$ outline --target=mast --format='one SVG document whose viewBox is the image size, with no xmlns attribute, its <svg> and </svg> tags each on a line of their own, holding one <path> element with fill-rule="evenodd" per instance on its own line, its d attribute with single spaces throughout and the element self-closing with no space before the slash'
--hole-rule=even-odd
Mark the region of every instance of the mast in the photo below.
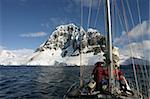
<svg viewBox="0 0 150 99">
<path fill-rule="evenodd" d="M 114 84 L 113 70 L 113 66 L 112 51 L 112 37 L 111 33 L 112 35 L 111 29 L 112 31 L 111 27 L 111 23 L 110 8 L 110 0 L 106 0 L 106 24 L 107 28 L 106 26 L 107 30 L 107 44 L 108 54 L 108 58 L 110 62 L 108 64 L 107 62 L 109 74 L 109 90 L 111 93 L 112 94 L 113 94 Z"/>
<path fill-rule="evenodd" d="M 81 40 L 82 33 L 82 29 L 81 31 L 82 27 L 80 27 L 80 52 L 79 50 L 80 56 L 80 88 L 84 87 L 83 86 L 83 70 L 82 57 L 82 38 Z"/>
<path fill-rule="evenodd" d="M 81 14 L 80 19 L 81 17 L 80 23 L 81 27 L 80 25 L 80 31 L 79 30 L 80 34 L 80 38 L 79 36 L 80 40 L 80 48 L 79 52 L 80 56 L 80 79 L 79 77 L 80 83 L 80 88 L 84 87 L 83 86 L 83 71 L 82 58 L 82 39 L 81 38 L 82 34 L 82 30 L 81 29 L 82 29 L 83 21 L 83 1 L 81 0 L 80 11 L 81 9 L 80 16 Z"/>
</svg>

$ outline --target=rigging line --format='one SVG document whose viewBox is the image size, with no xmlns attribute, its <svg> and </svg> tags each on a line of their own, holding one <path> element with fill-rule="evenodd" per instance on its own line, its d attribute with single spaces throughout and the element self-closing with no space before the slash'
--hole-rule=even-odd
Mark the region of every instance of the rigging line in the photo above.
<svg viewBox="0 0 150 99">
<path fill-rule="evenodd" d="M 90 24 L 91 15 L 92 7 L 93 0 L 90 0 L 90 5 L 88 14 L 88 18 L 87 29 L 89 28 Z"/>
<path fill-rule="evenodd" d="M 83 1 L 81 0 L 80 3 L 81 1 L 80 6 L 80 25 L 83 26 Z"/>
<path fill-rule="evenodd" d="M 148 98 L 150 99 L 150 84 L 149 84 L 148 89 Z M 149 1 L 149 23 L 150 21 L 150 0 Z M 149 76 L 148 83 L 149 83 L 150 83 L 150 67 L 148 71 L 149 72 Z M 148 60 L 150 61 L 150 56 L 148 57 L 149 59 Z M 149 38 L 150 40 L 150 37 Z M 149 65 L 149 64 L 148 63 L 148 65 Z"/>
<path fill-rule="evenodd" d="M 135 27 L 135 23 L 133 19 L 133 17 L 130 6 L 128 0 L 126 0 L 126 2 L 129 13 L 131 20 L 133 29 Z M 143 80 L 145 78 L 144 75 L 143 67 L 140 67 L 142 72 Z M 136 56 L 138 56 L 136 52 L 134 53 L 136 53 Z M 144 84 L 147 85 L 147 83 Z M 135 52 L 136 50 L 134 49 Z M 138 61 L 138 63 L 139 63 L 139 62 Z"/>
<path fill-rule="evenodd" d="M 119 20 L 122 28 L 123 28 L 123 23 L 121 17 L 120 12 L 116 3 L 116 9 L 118 13 L 116 14 L 119 16 Z M 132 21 L 132 25 L 136 25 L 134 23 L 134 21 Z M 141 69 L 143 73 L 143 68 L 141 66 Z M 120 37 L 119 41 L 122 41 Z M 137 54 L 136 52 L 136 56 L 139 56 Z M 142 72 L 142 76 L 144 77 L 143 74 Z M 131 13 L 130 18 L 132 15 Z M 130 8 L 129 6 L 128 8 Z M 129 0 L 127 0 L 127 1 L 128 1 Z M 133 27 L 134 27 L 135 26 L 133 26 Z"/>
<path fill-rule="evenodd" d="M 120 24 L 123 30 L 125 28 L 123 24 L 123 20 L 122 20 L 120 11 L 117 5 L 117 4 L 116 2 L 116 6 L 115 6 L 118 13 L 117 14 L 119 18 Z"/>
<path fill-rule="evenodd" d="M 116 18 L 115 16 L 115 24 L 116 22 L 115 26 L 114 30 L 115 28 L 114 34 L 115 32 L 114 37 L 117 37 L 117 30 L 118 22 L 118 18 L 116 8 L 116 2 L 117 4 L 116 0 L 114 0 L 114 6 L 115 14 Z M 115 41 L 115 38 L 114 39 Z"/>
<path fill-rule="evenodd" d="M 144 72 L 143 65 L 139 65 L 142 63 L 139 61 L 137 61 L 137 65 L 138 63 L 142 74 L 142 78 L 145 79 L 144 81 L 144 84 L 147 85 L 147 83 L 145 81 L 146 81 L 145 76 Z M 138 55 L 138 53 L 136 53 L 136 49 L 133 48 L 136 55 L 137 57 Z M 145 86 L 144 88 L 144 90 L 147 90 Z M 142 86 L 141 89 L 143 89 Z"/>
<path fill-rule="evenodd" d="M 124 5 L 123 0 L 121 0 L 121 3 L 123 11 L 124 18 L 125 22 L 125 26 L 127 34 L 127 37 L 129 45 L 129 46 L 131 57 L 132 62 L 133 66 L 132 64 L 134 73 L 136 85 L 138 93 L 139 95 L 139 87 L 137 77 L 136 68 L 135 70 L 135 65 L 132 55 L 133 57 L 132 49 L 130 43 L 130 41 L 128 33 L 128 29 L 127 18 Z"/>
<path fill-rule="evenodd" d="M 128 1 L 129 0 L 126 0 L 127 5 L 129 13 L 131 18 L 132 25 L 134 28 L 135 25 L 131 11 Z M 140 12 L 139 7 L 138 5 L 138 12 L 140 21 L 138 22 L 141 22 Z M 142 70 L 142 75 L 144 79 L 144 73 L 143 75 L 144 71 L 143 73 L 143 68 L 141 68 Z M 137 54 L 136 52 L 136 56 L 139 56 Z M 145 85 L 148 85 L 146 83 L 145 81 Z M 138 4 L 138 0 L 137 0 L 137 4 Z M 147 75 L 147 74 L 146 73 L 146 75 Z"/>
<path fill-rule="evenodd" d="M 126 2 L 129 13 L 131 19 L 132 25 L 133 28 L 135 25 L 132 14 L 130 6 L 128 0 L 125 0 Z"/>
<path fill-rule="evenodd" d="M 112 0 L 112 24 L 113 22 L 112 29 L 112 45 L 114 43 L 114 39 L 115 35 L 114 37 L 115 31 L 115 0 Z"/>
<path fill-rule="evenodd" d="M 144 75 L 143 66 L 139 64 L 140 70 L 142 71 L 142 75 L 143 77 L 142 76 L 145 86 L 146 84 L 146 79 Z M 143 88 L 140 89 L 144 89 L 146 91 L 147 90 L 146 86 Z M 139 63 L 139 62 L 138 61 L 138 63 Z"/>
<path fill-rule="evenodd" d="M 101 0 L 98 0 L 98 7 L 96 15 L 96 18 L 94 24 L 94 29 L 96 26 L 97 22 L 100 11 Z"/>
<path fill-rule="evenodd" d="M 121 27 L 123 29 L 125 28 L 123 24 L 123 20 L 120 13 L 120 11 L 117 5 L 117 2 L 115 3 L 115 9 L 118 17 L 119 17 L 119 23 L 120 23 Z M 122 38 L 119 38 L 119 41 L 122 41 L 123 39 Z M 117 43 L 115 42 L 116 45 Z M 118 42 L 119 44 L 120 42 Z M 116 18 L 118 18 L 116 17 Z M 116 1 L 116 0 L 115 0 Z M 117 19 L 116 19 L 117 20 Z"/>
<path fill-rule="evenodd" d="M 116 20 L 117 22 L 117 17 L 115 17 L 116 13 L 116 6 L 115 8 L 116 4 L 116 0 L 112 0 L 112 8 L 113 6 L 112 10 L 113 8 L 112 15 L 113 18 L 112 19 L 113 26 L 112 37 L 115 38 L 116 28 L 117 24 Z M 119 79 L 118 70 L 116 68 L 117 77 L 115 78 Z M 114 43 L 113 39 L 112 38 L 112 43 Z M 117 86 L 117 83 L 115 83 L 115 86 Z"/>
<path fill-rule="evenodd" d="M 129 13 L 131 20 L 132 26 L 134 29 L 135 25 L 132 14 L 128 0 L 126 0 L 126 2 Z M 143 73 L 143 68 L 139 67 L 141 68 L 143 79 L 144 77 L 144 73 L 143 75 L 144 71 Z M 136 56 L 138 56 L 136 52 L 134 53 L 136 53 Z M 135 52 L 136 50 L 134 49 Z M 138 61 L 138 63 L 139 63 L 139 62 Z M 145 84 L 146 84 L 146 83 L 145 82 Z"/>
<path fill-rule="evenodd" d="M 139 2 L 140 1 L 136 0 L 137 2 L 138 16 L 139 21 L 140 25 L 140 31 L 142 35 L 141 40 L 142 38 L 142 43 L 141 41 L 142 45 L 142 48 L 141 48 L 143 56 L 144 60 L 145 59 L 144 54 L 144 49 L 143 36 L 143 31 L 141 26 L 142 24 L 141 14 L 140 11 Z M 144 70 L 145 68 L 146 77 L 148 80 L 148 75 L 147 71 L 146 64 L 143 59 Z M 147 85 L 149 86 L 149 82 Z M 142 49 L 143 49 L 143 50 L 142 51 Z"/>
<path fill-rule="evenodd" d="M 118 12 L 119 20 L 121 24 L 121 26 L 123 28 L 123 23 L 121 19 L 120 12 L 119 12 L 119 9 L 117 9 L 117 4 L 116 4 L 116 10 L 118 10 L 117 12 Z M 142 72 L 143 80 L 145 78 L 143 73 L 145 72 L 144 72 L 142 67 L 140 67 Z M 136 56 L 138 56 L 136 52 Z M 122 40 L 120 39 L 121 42 Z M 134 23 L 134 21 L 132 21 Z M 127 7 L 130 8 L 130 7 Z M 128 0 L 127 0 L 128 1 Z M 132 14 L 131 14 L 132 15 Z M 133 24 L 134 25 L 134 24 Z M 134 27 L 134 26 L 133 26 Z"/>
<path fill-rule="evenodd" d="M 104 28 L 105 28 L 104 32 L 105 30 L 104 35 L 106 38 L 106 42 L 107 40 L 107 36 L 106 35 L 107 29 L 106 18 L 105 20 L 106 16 L 106 10 L 104 4 L 105 6 L 105 0 L 103 0 L 103 7 L 104 11 L 103 9 L 104 19 Z M 107 42 L 106 45 L 107 47 Z"/>
</svg>

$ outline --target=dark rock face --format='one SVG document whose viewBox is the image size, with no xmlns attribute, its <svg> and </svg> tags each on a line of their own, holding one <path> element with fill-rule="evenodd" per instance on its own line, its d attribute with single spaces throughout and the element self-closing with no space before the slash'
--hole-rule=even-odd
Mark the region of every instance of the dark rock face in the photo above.
<svg viewBox="0 0 150 99">
<path fill-rule="evenodd" d="M 97 30 L 92 29 L 88 29 L 87 33 L 83 28 L 80 28 L 76 26 L 73 24 L 69 24 L 67 25 L 62 25 L 58 26 L 46 41 L 38 48 L 37 48 L 35 52 L 41 52 L 47 50 L 56 49 L 54 50 L 61 49 L 62 49 L 62 57 L 69 56 L 74 56 L 79 55 L 79 54 L 82 49 L 84 54 L 85 53 L 94 52 L 94 56 L 95 55 L 100 52 L 101 52 L 101 46 L 105 44 L 106 43 L 105 38 L 105 37 L 100 34 Z M 85 49 L 87 50 L 84 50 Z"/>
</svg>

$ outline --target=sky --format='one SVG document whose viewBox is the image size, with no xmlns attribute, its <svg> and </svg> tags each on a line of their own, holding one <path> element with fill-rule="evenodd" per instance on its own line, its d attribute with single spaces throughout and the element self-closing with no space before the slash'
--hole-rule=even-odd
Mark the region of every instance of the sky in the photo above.
<svg viewBox="0 0 150 99">
<path fill-rule="evenodd" d="M 16 50 L 25 49 L 30 49 L 34 50 L 38 47 L 45 41 L 47 40 L 47 39 L 55 29 L 57 25 L 58 26 L 62 24 L 74 23 L 75 25 L 80 26 L 81 14 L 81 5 L 80 0 L 0 0 L 0 49 Z M 131 44 L 132 46 L 132 43 L 139 45 L 142 40 L 141 37 L 142 35 L 143 37 L 144 42 L 148 43 L 150 39 L 149 37 L 150 31 L 150 22 L 149 9 L 150 3 L 149 5 L 149 0 L 128 0 L 134 22 L 134 26 L 132 25 L 132 21 L 130 17 L 126 0 L 123 0 L 125 5 L 127 19 L 128 25 L 128 29 L 130 36 Z M 91 13 L 89 27 L 98 29 L 101 33 L 101 34 L 105 35 L 106 34 L 105 29 L 105 19 L 104 4 L 104 0 L 93 0 L 91 8 Z M 121 27 L 121 24 L 117 13 L 114 14 L 117 15 L 113 18 L 117 20 L 113 22 L 113 26 L 115 26 L 115 32 L 113 35 L 113 40 L 116 45 L 123 49 L 125 49 L 129 44 L 127 41 L 126 31 L 125 28 Z M 83 16 L 82 25 L 85 30 L 87 30 L 88 18 L 91 0 L 82 0 L 83 8 Z M 121 17 L 123 17 L 123 13 L 121 4 L 120 0 L 116 0 L 118 9 L 119 9 Z M 99 9 L 99 12 L 97 20 L 97 24 L 95 25 L 96 16 L 98 8 L 98 5 L 100 1 L 101 1 Z M 140 23 L 138 14 L 137 1 L 139 2 L 141 25 Z M 143 34 L 138 31 L 142 30 Z M 122 45 L 127 45 L 125 46 L 120 46 Z M 137 35 L 134 34 L 137 33 Z M 112 1 L 111 4 L 112 6 Z"/>
</svg>

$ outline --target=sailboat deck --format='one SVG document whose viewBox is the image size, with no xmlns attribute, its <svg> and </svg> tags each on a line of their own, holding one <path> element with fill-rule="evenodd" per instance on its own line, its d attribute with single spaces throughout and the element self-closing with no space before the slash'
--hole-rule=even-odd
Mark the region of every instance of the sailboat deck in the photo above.
<svg viewBox="0 0 150 99">
<path fill-rule="evenodd" d="M 116 96 L 103 94 L 99 94 L 97 95 L 88 95 L 74 96 L 69 96 L 64 99 L 137 99 L 140 97 L 134 96 Z M 146 99 L 148 98 L 143 98 Z"/>
<path fill-rule="evenodd" d="M 86 95 L 72 96 L 68 96 L 63 99 L 138 99 L 139 97 L 135 95 L 133 96 L 120 96 L 114 95 L 108 94 L 110 95 L 106 94 L 99 94 L 95 95 Z M 149 99 L 145 97 L 144 99 Z"/>
</svg>

